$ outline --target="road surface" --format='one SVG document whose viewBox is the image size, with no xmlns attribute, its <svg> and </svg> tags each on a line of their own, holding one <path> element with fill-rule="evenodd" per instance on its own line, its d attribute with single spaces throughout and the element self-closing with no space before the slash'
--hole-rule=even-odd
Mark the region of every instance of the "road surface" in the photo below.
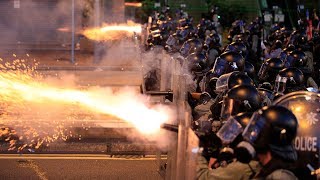
<svg viewBox="0 0 320 180">
<path fill-rule="evenodd" d="M 29 180 L 38 179 L 42 180 L 51 179 L 55 180 L 66 179 L 88 180 L 91 179 L 110 179 L 114 180 L 118 179 L 129 180 L 127 179 L 148 180 L 155 180 L 162 179 L 157 170 L 157 160 L 153 157 L 148 157 L 144 158 L 138 157 L 124 157 L 110 158 L 109 156 L 99 155 L 75 155 L 22 155 L 24 156 L 16 155 L 0 155 L 0 163 L 2 166 L 0 173 L 0 179 L 18 179 Z"/>
</svg>

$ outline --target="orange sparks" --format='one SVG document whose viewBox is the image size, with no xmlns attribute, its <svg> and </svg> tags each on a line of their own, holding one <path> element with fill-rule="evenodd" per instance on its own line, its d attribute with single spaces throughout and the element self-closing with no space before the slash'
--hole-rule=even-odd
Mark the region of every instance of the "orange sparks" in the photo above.
<svg viewBox="0 0 320 180">
<path fill-rule="evenodd" d="M 41 105 L 50 107 L 49 104 L 76 105 L 96 113 L 111 115 L 127 122 L 131 124 L 141 132 L 147 134 L 155 133 L 159 131 L 161 125 L 168 120 L 168 113 L 164 110 L 151 108 L 147 105 L 147 101 L 143 97 L 136 93 L 127 89 L 122 92 L 115 93 L 110 89 L 99 88 L 88 90 L 83 90 L 60 88 L 43 83 L 27 74 L 15 71 L 9 71 L 5 72 L 3 70 L 0 74 L 0 98 L 4 101 L 16 104 L 22 102 L 28 104 L 37 103 Z"/>
<path fill-rule="evenodd" d="M 104 41 L 121 39 L 125 37 L 129 37 L 134 35 L 136 33 L 140 34 L 142 30 L 141 24 L 137 24 L 129 20 L 127 24 L 107 24 L 102 27 L 96 28 L 89 28 L 85 30 L 81 33 L 89 39 L 97 41 Z"/>
<path fill-rule="evenodd" d="M 138 7 L 142 7 L 142 3 L 128 2 L 127 3 L 126 1 L 125 6 Z"/>
</svg>

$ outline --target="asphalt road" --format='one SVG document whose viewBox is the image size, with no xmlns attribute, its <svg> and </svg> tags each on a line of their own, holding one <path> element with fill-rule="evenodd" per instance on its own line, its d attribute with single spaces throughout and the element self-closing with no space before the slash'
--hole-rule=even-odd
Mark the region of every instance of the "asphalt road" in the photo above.
<svg viewBox="0 0 320 180">
<path fill-rule="evenodd" d="M 0 173 L 0 179 L 7 179 L 5 180 L 18 179 L 28 180 L 39 179 L 44 180 L 51 179 L 55 180 L 66 179 L 78 179 L 76 180 L 85 179 L 85 180 L 92 179 L 97 179 L 128 180 L 126 179 L 153 180 L 162 179 L 157 170 L 157 162 L 155 158 L 112 158 L 105 156 L 95 156 L 91 155 L 85 156 L 86 155 L 79 156 L 75 155 L 67 156 L 60 155 L 57 157 L 42 155 L 26 158 L 22 158 L 17 155 L 0 155 L 0 164 L 2 165 Z"/>
</svg>

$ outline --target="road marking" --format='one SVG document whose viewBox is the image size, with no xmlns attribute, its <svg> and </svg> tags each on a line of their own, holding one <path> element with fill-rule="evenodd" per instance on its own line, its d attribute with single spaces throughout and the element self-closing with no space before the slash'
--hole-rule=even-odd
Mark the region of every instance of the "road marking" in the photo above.
<svg viewBox="0 0 320 180">
<path fill-rule="evenodd" d="M 31 160 L 26 160 L 28 161 L 19 161 L 19 166 L 21 167 L 28 168 L 32 169 L 41 180 L 48 180 L 48 178 L 46 176 L 46 172 L 41 169 L 35 162 Z"/>
</svg>

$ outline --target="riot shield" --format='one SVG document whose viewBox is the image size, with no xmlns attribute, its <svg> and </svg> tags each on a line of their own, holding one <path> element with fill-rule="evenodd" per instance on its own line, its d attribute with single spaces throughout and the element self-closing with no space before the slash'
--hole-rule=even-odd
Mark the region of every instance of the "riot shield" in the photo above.
<svg viewBox="0 0 320 180">
<path fill-rule="evenodd" d="M 282 106 L 287 108 L 292 111 L 297 118 L 299 125 L 298 129 L 298 133 L 294 143 L 299 156 L 299 164 L 302 164 L 308 167 L 312 174 L 315 169 L 318 169 L 320 166 L 319 156 L 320 138 L 320 133 L 319 129 L 320 125 L 320 94 L 306 91 L 300 91 L 296 92 L 290 93 L 276 100 L 273 104 Z"/>
<path fill-rule="evenodd" d="M 185 176 L 186 180 L 193 179 L 195 179 L 196 175 L 196 172 L 197 158 L 200 150 L 199 145 L 199 139 L 192 129 L 189 128 L 188 131 L 187 149 L 186 156 L 186 172 Z"/>
</svg>

